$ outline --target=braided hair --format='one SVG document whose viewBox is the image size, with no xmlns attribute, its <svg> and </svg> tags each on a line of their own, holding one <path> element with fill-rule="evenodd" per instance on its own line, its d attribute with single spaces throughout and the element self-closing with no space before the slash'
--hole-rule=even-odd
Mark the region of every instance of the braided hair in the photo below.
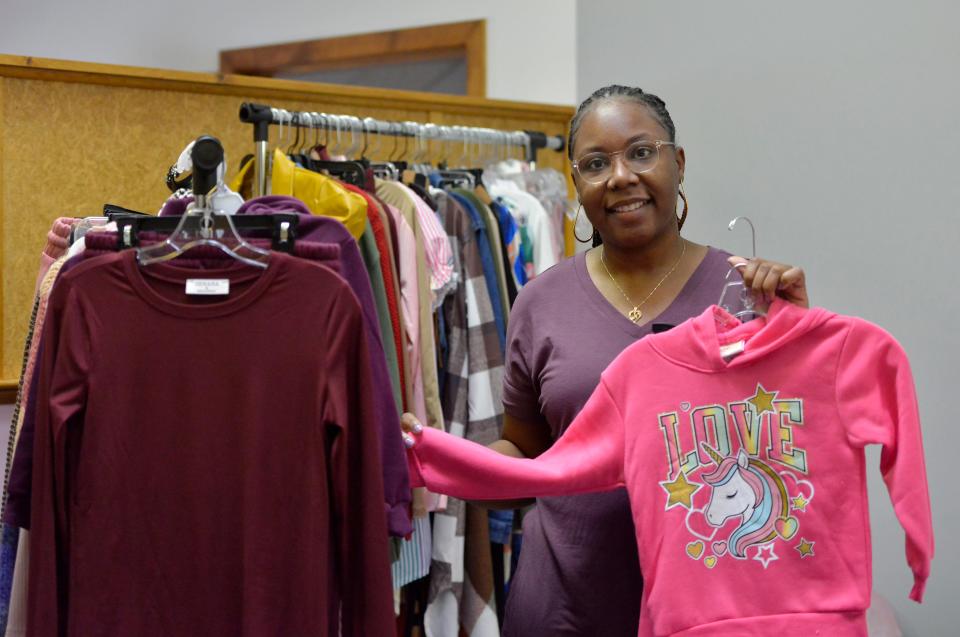
<svg viewBox="0 0 960 637">
<path fill-rule="evenodd" d="M 632 100 L 647 107 L 656 120 L 668 133 L 670 142 L 676 142 L 676 133 L 675 126 L 663 100 L 659 97 L 651 93 L 645 93 L 641 88 L 619 85 L 609 85 L 595 91 L 585 100 L 580 105 L 571 121 L 567 146 L 568 156 L 573 161 L 573 150 L 575 139 L 582 121 L 589 110 L 598 102 L 610 99 L 619 99 Z"/>
</svg>

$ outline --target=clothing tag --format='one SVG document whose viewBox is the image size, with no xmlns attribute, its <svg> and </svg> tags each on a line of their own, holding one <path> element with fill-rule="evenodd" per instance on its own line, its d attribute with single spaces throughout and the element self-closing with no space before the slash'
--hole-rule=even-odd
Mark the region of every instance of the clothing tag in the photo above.
<svg viewBox="0 0 960 637">
<path fill-rule="evenodd" d="M 728 361 L 743 352 L 745 348 L 745 340 L 741 340 L 736 342 L 721 346 L 720 351 L 722 358 Z"/>
<path fill-rule="evenodd" d="M 187 279 L 185 292 L 189 295 L 228 295 L 230 288 L 230 279 Z"/>
</svg>

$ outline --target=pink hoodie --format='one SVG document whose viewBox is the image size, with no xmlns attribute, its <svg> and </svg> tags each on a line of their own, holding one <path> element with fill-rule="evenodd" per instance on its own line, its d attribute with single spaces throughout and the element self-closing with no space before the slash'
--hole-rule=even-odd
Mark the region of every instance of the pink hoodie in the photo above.
<svg viewBox="0 0 960 637">
<path fill-rule="evenodd" d="M 766 317 L 743 324 L 715 306 L 670 331 L 646 337 L 623 352 L 604 372 L 599 386 L 561 439 L 536 460 L 509 458 L 468 441 L 427 428 L 409 454 L 412 483 L 464 499 L 506 499 L 603 491 L 625 485 L 629 491 L 644 582 L 640 636 L 865 636 L 871 584 L 871 549 L 863 447 L 871 443 L 882 444 L 881 469 L 898 517 L 906 533 L 906 555 L 915 583 L 909 597 L 921 602 L 933 552 L 931 516 L 914 384 L 905 353 L 888 333 L 864 320 L 775 301 Z M 721 354 L 721 347 L 744 342 L 744 351 L 728 361 Z"/>
</svg>

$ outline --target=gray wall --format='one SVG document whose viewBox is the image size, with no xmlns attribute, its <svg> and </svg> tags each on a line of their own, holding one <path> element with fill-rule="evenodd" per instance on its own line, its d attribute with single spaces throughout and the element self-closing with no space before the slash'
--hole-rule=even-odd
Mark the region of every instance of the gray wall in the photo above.
<svg viewBox="0 0 960 637">
<path fill-rule="evenodd" d="M 870 450 L 870 482 L 875 590 L 892 602 L 907 636 L 958 635 L 956 600 L 960 577 L 956 540 L 960 535 L 960 499 L 953 481 L 960 428 L 946 398 L 957 394 L 960 301 L 953 250 L 960 239 L 958 161 L 960 100 L 960 4 L 944 1 L 882 2 L 809 0 L 803 3 L 715 0 L 671 2 L 596 0 L 578 3 L 578 98 L 609 82 L 637 85 L 666 99 L 688 157 L 685 186 L 691 202 L 688 237 L 742 253 L 750 251 L 747 231 L 727 232 L 727 220 L 746 214 L 757 224 L 760 254 L 806 267 L 814 303 L 840 312 L 862 316 L 885 327 L 903 344 L 911 359 L 919 394 L 938 549 L 923 606 L 907 600 L 911 580 L 903 552 L 903 536 L 880 478 L 877 450 Z"/>
</svg>

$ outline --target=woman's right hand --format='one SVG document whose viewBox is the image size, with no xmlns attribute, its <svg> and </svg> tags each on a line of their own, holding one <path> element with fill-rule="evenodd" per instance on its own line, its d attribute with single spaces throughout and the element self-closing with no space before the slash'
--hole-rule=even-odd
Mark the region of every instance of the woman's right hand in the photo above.
<svg viewBox="0 0 960 637">
<path fill-rule="evenodd" d="M 414 414 L 406 412 L 401 415 L 400 421 L 403 433 L 402 437 L 405 445 L 409 448 L 413 447 L 415 443 L 413 435 L 422 433 L 423 427 Z"/>
</svg>

